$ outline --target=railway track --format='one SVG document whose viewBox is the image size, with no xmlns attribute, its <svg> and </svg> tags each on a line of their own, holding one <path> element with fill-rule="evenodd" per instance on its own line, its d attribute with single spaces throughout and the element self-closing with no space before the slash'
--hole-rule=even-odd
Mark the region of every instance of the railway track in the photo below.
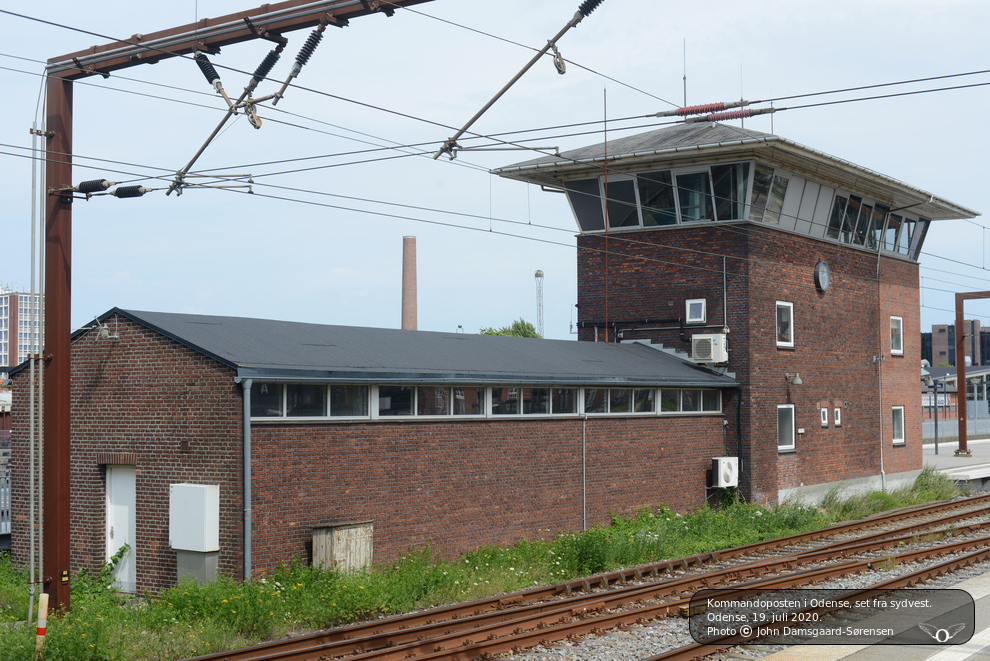
<svg viewBox="0 0 990 661">
<path fill-rule="evenodd" d="M 775 540 L 597 575 L 493 598 L 445 607 L 200 657 L 196 661 L 263 661 L 339 659 L 359 660 L 458 660 L 479 659 L 681 615 L 699 589 L 754 587 L 763 590 L 807 587 L 872 569 L 878 563 L 905 565 L 924 561 L 931 565 L 892 579 L 891 588 L 908 586 L 972 563 L 990 559 L 990 495 L 900 511 Z M 652 658 L 657 659 L 694 659 L 743 641 L 724 640 L 704 645 L 689 645 Z"/>
</svg>

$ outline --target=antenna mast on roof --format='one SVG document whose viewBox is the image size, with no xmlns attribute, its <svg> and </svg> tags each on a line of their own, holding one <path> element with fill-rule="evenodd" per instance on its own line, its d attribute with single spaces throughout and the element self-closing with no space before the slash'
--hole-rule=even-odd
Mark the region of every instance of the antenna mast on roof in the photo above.
<svg viewBox="0 0 990 661">
<path fill-rule="evenodd" d="M 543 296 L 543 290 L 544 272 L 541 270 L 537 270 L 535 274 L 537 297 L 537 332 L 540 338 L 544 338 L 544 319 Z"/>
</svg>

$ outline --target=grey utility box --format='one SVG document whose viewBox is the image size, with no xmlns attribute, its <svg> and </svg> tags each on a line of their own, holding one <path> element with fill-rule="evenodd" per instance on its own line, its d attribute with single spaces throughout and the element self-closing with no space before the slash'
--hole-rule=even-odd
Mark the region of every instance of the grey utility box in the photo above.
<svg viewBox="0 0 990 661">
<path fill-rule="evenodd" d="M 216 579 L 219 561 L 219 485 L 171 484 L 170 489 L 169 532 L 170 547 L 176 551 L 176 566 L 177 580 L 188 577 L 204 583 L 211 582 Z"/>
</svg>

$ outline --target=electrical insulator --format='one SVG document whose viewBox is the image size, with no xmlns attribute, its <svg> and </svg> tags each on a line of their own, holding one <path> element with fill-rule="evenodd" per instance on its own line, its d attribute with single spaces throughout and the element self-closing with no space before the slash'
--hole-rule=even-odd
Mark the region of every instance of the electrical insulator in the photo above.
<svg viewBox="0 0 990 661">
<path fill-rule="evenodd" d="M 252 78 L 245 91 L 249 93 L 253 91 L 262 80 L 265 79 L 280 58 L 280 53 L 276 50 L 272 50 L 266 56 L 262 62 L 255 71 Z"/>
<path fill-rule="evenodd" d="M 578 10 L 581 14 L 585 17 L 589 16 L 604 0 L 585 0 L 580 6 Z"/>
<path fill-rule="evenodd" d="M 308 61 L 323 38 L 323 32 L 324 28 L 322 26 L 313 31 L 300 49 L 289 75 L 282 86 L 278 93 L 274 95 L 273 105 L 277 105 L 292 80 L 298 76 L 302 68 Z"/>
<path fill-rule="evenodd" d="M 323 32 L 316 28 L 311 34 L 301 48 L 296 58 L 295 62 L 299 69 L 306 64 L 321 41 L 323 37 Z"/>
<path fill-rule="evenodd" d="M 102 192 L 108 189 L 113 184 L 105 179 L 100 179 L 98 180 L 91 180 L 82 182 L 73 188 L 74 191 L 81 193 L 88 194 Z"/>
<path fill-rule="evenodd" d="M 220 78 L 214 67 L 207 57 L 201 52 L 197 52 L 194 57 L 194 59 L 209 83 L 216 88 L 220 81 Z"/>
<path fill-rule="evenodd" d="M 141 197 L 150 190 L 142 186 L 122 186 L 117 188 L 109 193 L 119 198 L 130 198 Z"/>
</svg>

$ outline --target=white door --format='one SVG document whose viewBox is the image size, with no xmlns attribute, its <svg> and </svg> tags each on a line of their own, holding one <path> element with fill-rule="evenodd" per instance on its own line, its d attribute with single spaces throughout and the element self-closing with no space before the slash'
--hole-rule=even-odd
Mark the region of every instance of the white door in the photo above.
<svg viewBox="0 0 990 661">
<path fill-rule="evenodd" d="M 130 547 L 117 564 L 113 574 L 116 587 L 124 592 L 135 592 L 136 588 L 135 538 L 136 534 L 136 469 L 132 466 L 107 466 L 106 475 L 106 560 L 109 561 L 126 543 Z"/>
</svg>

